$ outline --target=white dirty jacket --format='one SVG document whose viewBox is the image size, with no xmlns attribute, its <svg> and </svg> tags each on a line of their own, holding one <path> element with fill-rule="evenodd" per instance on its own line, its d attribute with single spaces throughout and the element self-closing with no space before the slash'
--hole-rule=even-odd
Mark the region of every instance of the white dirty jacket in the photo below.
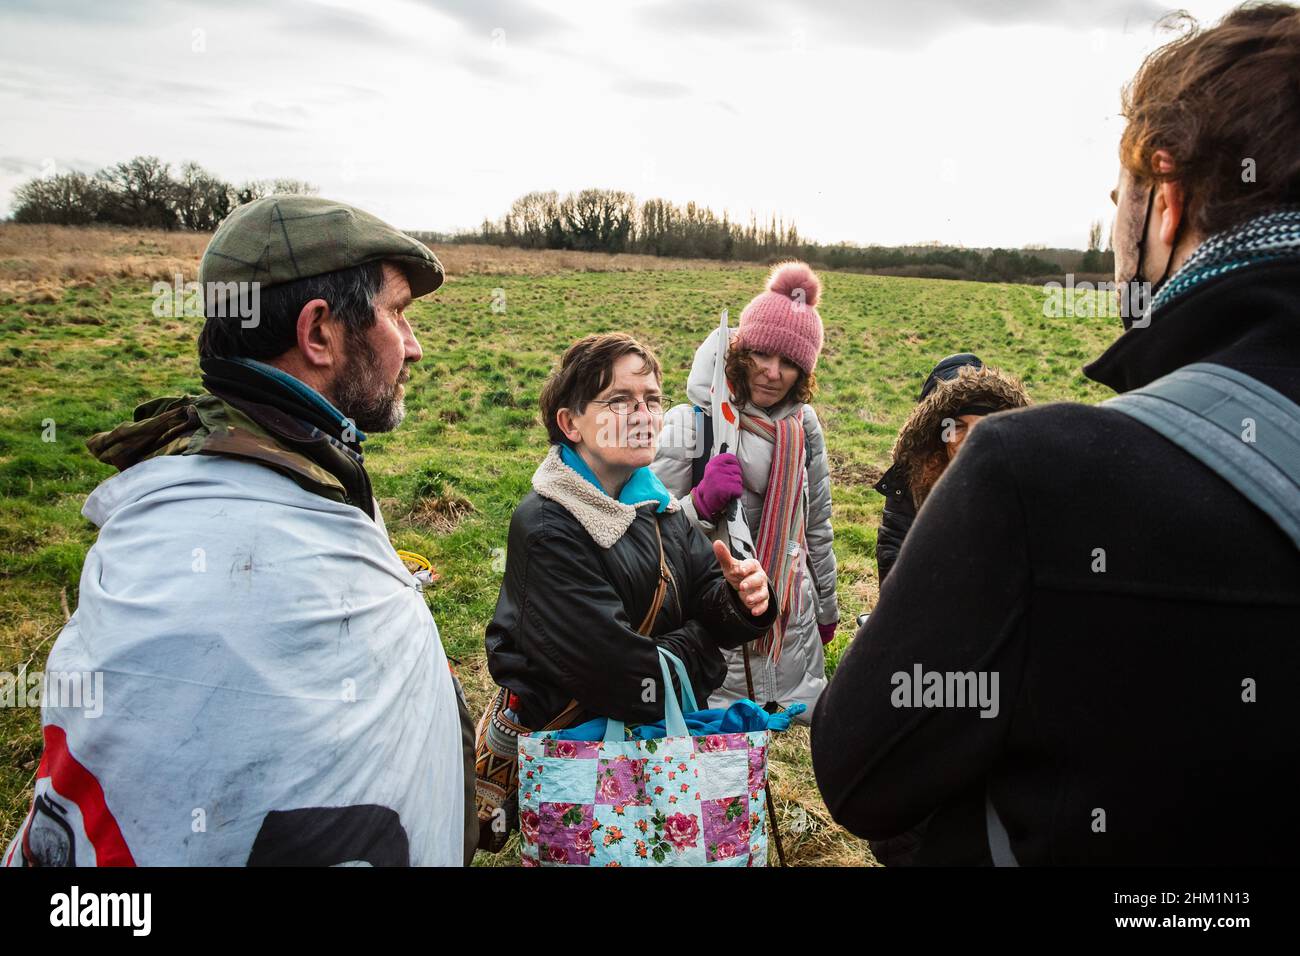
<svg viewBox="0 0 1300 956">
<path fill-rule="evenodd" d="M 802 701 L 809 709 L 798 721 L 810 722 L 818 699 L 826 684 L 823 649 L 816 625 L 839 621 L 836 591 L 836 560 L 832 547 L 830 468 L 822 429 L 812 405 L 802 406 L 808 464 L 804 487 L 806 553 L 779 665 L 750 649 L 750 662 L 755 698 L 760 705 L 774 700 L 785 706 Z M 698 517 L 690 494 L 693 456 L 697 441 L 695 405 L 711 416 L 711 387 L 716 351 L 712 334 L 697 351 L 686 387 L 690 404 L 677 405 L 666 413 L 653 470 L 691 518 L 710 538 L 715 537 L 715 525 Z M 742 503 L 751 531 L 756 539 L 771 468 L 774 445 L 742 431 L 738 451 L 744 489 Z M 724 651 L 729 673 L 723 686 L 710 698 L 710 707 L 727 706 L 731 701 L 748 696 L 742 650 Z M 775 422 L 799 412 L 799 402 L 789 399 L 766 411 L 749 403 L 742 413 Z"/>
<path fill-rule="evenodd" d="M 461 866 L 464 847 L 464 765 L 456 693 L 435 623 L 416 584 L 387 539 L 383 525 L 354 507 L 314 495 L 264 465 L 209 455 L 175 455 L 142 461 L 99 485 L 82 510 L 101 529 L 81 574 L 79 605 L 50 652 L 46 673 L 93 675 L 94 701 L 44 698 L 42 711 L 45 751 L 36 776 L 34 806 L 1 862 L 90 865 L 396 864 Z"/>
</svg>

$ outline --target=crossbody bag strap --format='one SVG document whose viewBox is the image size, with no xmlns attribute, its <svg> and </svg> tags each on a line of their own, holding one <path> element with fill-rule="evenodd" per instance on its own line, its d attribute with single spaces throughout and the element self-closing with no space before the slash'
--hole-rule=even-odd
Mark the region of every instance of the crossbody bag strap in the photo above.
<svg viewBox="0 0 1300 956">
<path fill-rule="evenodd" d="M 659 553 L 659 568 L 657 589 L 646 616 L 638 628 L 638 632 L 645 636 L 649 636 L 666 597 L 668 584 L 672 578 L 671 571 L 668 566 L 664 549 L 660 525 L 658 517 L 653 516 Z"/>
</svg>

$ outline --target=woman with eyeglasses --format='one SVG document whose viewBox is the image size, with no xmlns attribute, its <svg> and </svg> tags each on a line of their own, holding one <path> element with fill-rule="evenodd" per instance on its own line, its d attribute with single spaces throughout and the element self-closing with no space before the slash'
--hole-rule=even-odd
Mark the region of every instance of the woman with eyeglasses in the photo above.
<svg viewBox="0 0 1300 956">
<path fill-rule="evenodd" d="M 480 725 L 480 820 L 491 817 L 497 800 L 508 807 L 512 793 L 508 770 L 516 733 L 574 725 L 596 716 L 643 723 L 662 719 L 664 703 L 662 683 L 659 646 L 683 660 L 697 701 L 704 702 L 727 675 L 722 651 L 761 637 L 774 622 L 775 604 L 766 575 L 756 560 L 735 560 L 723 546 L 710 544 L 650 469 L 663 417 L 660 365 L 652 352 L 627 334 L 590 335 L 569 348 L 543 390 L 539 403 L 552 446 L 532 478 L 532 490 L 515 510 L 510 523 L 505 575 L 485 640 L 489 670 L 502 691 Z"/>
</svg>

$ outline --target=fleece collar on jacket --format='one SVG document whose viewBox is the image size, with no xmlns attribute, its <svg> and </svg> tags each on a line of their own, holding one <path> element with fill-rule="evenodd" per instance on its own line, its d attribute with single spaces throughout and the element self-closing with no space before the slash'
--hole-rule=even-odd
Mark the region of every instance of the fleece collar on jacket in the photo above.
<svg viewBox="0 0 1300 956">
<path fill-rule="evenodd" d="M 537 494 L 561 505 L 577 520 L 600 547 L 608 549 L 618 541 L 635 520 L 638 507 L 647 504 L 661 505 L 661 501 L 652 497 L 643 501 L 629 502 L 615 500 L 563 461 L 558 444 L 552 446 L 532 478 L 532 485 Z M 679 503 L 670 497 L 664 510 L 671 513 L 679 510 Z"/>
<path fill-rule="evenodd" d="M 648 467 L 642 467 L 633 472 L 624 484 L 617 497 L 618 501 L 635 506 L 649 502 L 656 503 L 656 512 L 663 512 L 672 500 L 672 496 L 655 473 Z M 562 461 L 602 492 L 608 493 L 594 472 L 578 452 L 568 446 L 560 445 L 560 453 Z"/>
</svg>

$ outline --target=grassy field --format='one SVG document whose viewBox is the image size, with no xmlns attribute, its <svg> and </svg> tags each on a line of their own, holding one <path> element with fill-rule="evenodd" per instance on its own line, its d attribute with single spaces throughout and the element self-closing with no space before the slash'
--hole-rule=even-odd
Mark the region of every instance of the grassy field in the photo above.
<svg viewBox="0 0 1300 956">
<path fill-rule="evenodd" d="M 450 247 L 439 251 L 451 274 L 446 286 L 408 312 L 426 353 L 407 390 L 408 418 L 399 430 L 367 442 L 367 459 L 395 546 L 429 555 L 441 578 L 427 598 L 477 712 L 490 692 L 482 639 L 501 582 L 493 549 L 504 549 L 508 521 L 547 445 L 537 414 L 538 391 L 566 345 L 588 332 L 628 330 L 655 348 L 664 366 L 666 394 L 681 402 L 692 355 L 726 306 L 734 318 L 763 284 L 767 270 L 758 266 Z M 114 472 L 86 452 L 85 438 L 130 417 L 134 405 L 156 396 L 198 391 L 195 339 L 201 319 L 155 318 L 151 285 L 181 269 L 191 280 L 206 237 L 0 225 L 0 671 L 39 670 L 67 614 L 76 608 L 79 571 L 96 529 L 79 514 L 86 494 Z M 1115 319 L 1045 318 L 1041 288 L 831 273 L 822 275 L 826 343 L 817 371 L 821 391 L 815 403 L 826 430 L 833 471 L 834 522 L 844 629 L 828 650 L 832 669 L 852 634 L 848 623 L 877 599 L 874 546 L 883 501 L 872 489 L 924 377 L 939 356 L 966 349 L 1021 377 L 1035 401 L 1101 399 L 1105 390 L 1084 379 L 1079 369 L 1119 333 Z M 773 788 L 792 863 L 834 865 L 872 862 L 867 846 L 833 825 L 815 789 L 804 731 L 793 731 L 774 747 Z M 33 709 L 0 710 L 0 849 L 26 811 L 40 747 L 39 713 Z M 512 864 L 518 855 L 509 852 L 479 864 Z M 497 289 L 504 290 L 505 313 L 491 310 Z"/>
</svg>

